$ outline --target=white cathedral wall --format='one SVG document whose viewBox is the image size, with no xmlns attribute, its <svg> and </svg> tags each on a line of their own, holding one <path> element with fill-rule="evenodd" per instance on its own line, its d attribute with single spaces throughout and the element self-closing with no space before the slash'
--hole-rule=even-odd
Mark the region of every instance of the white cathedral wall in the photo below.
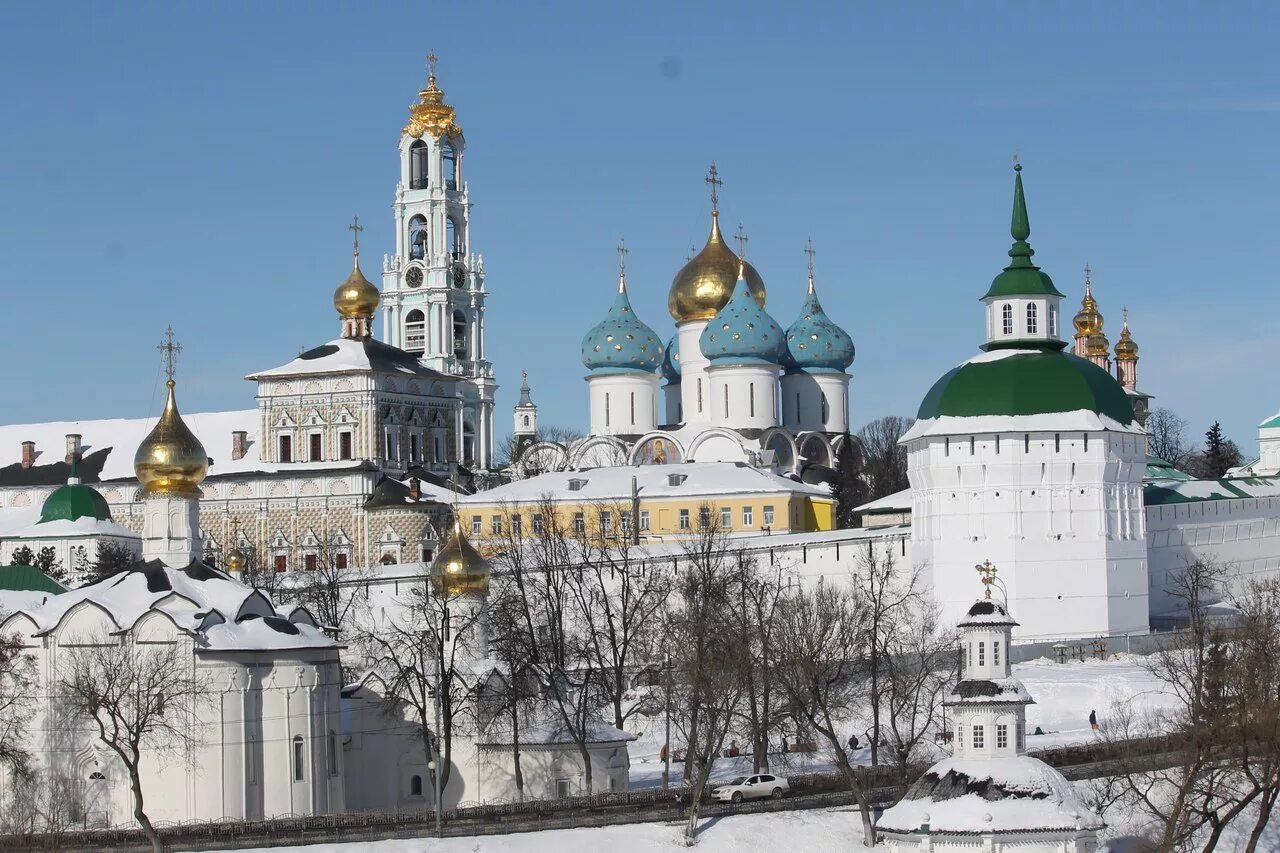
<svg viewBox="0 0 1280 853">
<path fill-rule="evenodd" d="M 1225 594 L 1231 595 L 1250 579 L 1262 580 L 1280 575 L 1280 498 L 1240 498 L 1157 505 L 1146 508 L 1151 614 L 1158 617 L 1180 607 L 1180 602 L 1169 594 L 1170 586 L 1187 565 L 1200 559 L 1214 561 L 1227 569 L 1229 581 Z"/>
<path fill-rule="evenodd" d="M 707 375 L 708 361 L 701 351 L 700 342 L 701 333 L 709 321 L 703 320 L 692 320 L 681 323 L 678 328 L 681 375 L 680 391 L 683 422 L 687 424 L 700 424 L 711 420 L 709 381 Z"/>
<path fill-rule="evenodd" d="M 847 373 L 786 373 L 781 380 L 781 406 L 784 426 L 794 431 L 816 431 L 842 433 L 848 430 L 848 388 L 850 377 Z"/>
<path fill-rule="evenodd" d="M 1011 433 L 915 439 L 908 447 L 908 470 L 912 491 L 913 561 L 931 572 L 933 592 L 946 620 L 957 620 L 974 598 L 976 565 L 991 559 L 1022 626 L 1015 633 L 1022 640 L 1146 632 L 1148 624 L 1147 567 L 1141 484 L 1146 462 L 1142 435 L 1096 432 L 1086 433 Z"/>
<path fill-rule="evenodd" d="M 1269 472 L 1273 471 L 1280 472 L 1280 428 L 1259 428 L 1259 449 L 1260 457 L 1257 466 L 1259 470 Z"/>
<path fill-rule="evenodd" d="M 733 429 L 766 429 L 777 425 L 777 405 L 778 369 L 771 365 L 748 364 L 728 366 L 708 366 L 707 373 L 710 390 L 708 420 L 715 426 Z"/>
<path fill-rule="evenodd" d="M 586 378 L 589 387 L 590 435 L 637 435 L 653 431 L 657 425 L 657 409 L 658 375 L 651 373 L 638 372 L 619 374 L 595 375 Z"/>
</svg>

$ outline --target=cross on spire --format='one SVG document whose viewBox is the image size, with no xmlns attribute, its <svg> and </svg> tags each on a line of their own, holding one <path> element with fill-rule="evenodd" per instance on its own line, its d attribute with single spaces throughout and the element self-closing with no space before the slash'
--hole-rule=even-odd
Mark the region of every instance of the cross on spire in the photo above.
<svg viewBox="0 0 1280 853">
<path fill-rule="evenodd" d="M 737 230 L 734 235 L 734 239 L 738 246 L 738 252 L 740 259 L 745 259 L 748 238 L 741 223 L 739 223 Z"/>
<path fill-rule="evenodd" d="M 1091 267 L 1087 261 L 1084 266 L 1085 285 L 1086 295 L 1091 295 Z"/>
<path fill-rule="evenodd" d="M 984 563 L 976 565 L 976 569 L 981 576 L 981 581 L 984 585 L 984 595 L 987 600 L 991 600 L 991 588 L 996 580 L 997 567 L 987 559 Z"/>
<path fill-rule="evenodd" d="M 812 279 L 814 270 L 814 256 L 816 253 L 813 247 L 812 240 L 808 239 L 805 253 L 807 256 L 807 266 L 809 278 Z"/>
<path fill-rule="evenodd" d="M 171 324 L 166 331 L 164 341 L 156 348 L 161 352 L 168 381 L 173 383 L 176 373 L 176 364 L 178 356 L 182 350 L 182 346 L 176 341 Z"/>
<path fill-rule="evenodd" d="M 353 255 L 358 259 L 359 251 L 359 233 L 365 229 L 360 225 L 358 215 L 352 217 L 354 218 L 352 224 L 348 226 L 348 230 L 353 231 Z"/>
<path fill-rule="evenodd" d="M 620 238 L 617 250 L 619 261 L 619 267 L 620 275 L 625 276 L 626 256 L 630 253 L 625 244 L 625 238 Z"/>
<path fill-rule="evenodd" d="M 718 214 L 718 188 L 723 185 L 723 181 L 719 179 L 717 167 L 714 161 L 712 161 L 705 182 L 711 186 L 711 197 L 713 214 Z"/>
<path fill-rule="evenodd" d="M 1126 329 L 1127 327 L 1128 311 L 1127 304 L 1122 307 L 1123 324 Z"/>
<path fill-rule="evenodd" d="M 436 66 L 438 58 L 433 49 L 431 49 L 426 58 L 428 62 L 429 70 L 429 78 L 434 79 L 436 75 Z"/>
</svg>

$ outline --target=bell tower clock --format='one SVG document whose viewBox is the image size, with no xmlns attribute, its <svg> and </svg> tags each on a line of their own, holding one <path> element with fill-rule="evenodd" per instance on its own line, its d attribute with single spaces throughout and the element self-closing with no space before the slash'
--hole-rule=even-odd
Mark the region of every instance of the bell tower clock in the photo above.
<svg viewBox="0 0 1280 853">
<path fill-rule="evenodd" d="M 496 383 L 485 350 L 484 315 L 486 296 L 483 257 L 471 250 L 471 197 L 464 175 L 465 139 L 454 108 L 447 103 L 437 83 L 435 52 L 428 55 L 429 76 L 417 103 L 412 104 L 399 142 L 400 174 L 393 206 L 396 233 L 394 253 L 383 258 L 383 340 L 417 356 L 430 368 L 458 378 L 462 394 L 460 462 L 472 468 L 493 467 L 493 405 Z"/>
</svg>

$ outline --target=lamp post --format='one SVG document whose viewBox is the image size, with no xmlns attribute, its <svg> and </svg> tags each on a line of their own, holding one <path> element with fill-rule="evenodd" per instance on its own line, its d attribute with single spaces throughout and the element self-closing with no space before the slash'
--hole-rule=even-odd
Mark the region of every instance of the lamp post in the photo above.
<svg viewBox="0 0 1280 853">
<path fill-rule="evenodd" d="M 662 776 L 662 790 L 668 790 L 669 782 L 671 763 L 671 751 L 670 737 L 671 731 L 671 701 L 672 687 L 671 662 L 669 652 L 664 652 L 665 696 L 665 733 L 664 746 L 665 758 Z"/>
</svg>

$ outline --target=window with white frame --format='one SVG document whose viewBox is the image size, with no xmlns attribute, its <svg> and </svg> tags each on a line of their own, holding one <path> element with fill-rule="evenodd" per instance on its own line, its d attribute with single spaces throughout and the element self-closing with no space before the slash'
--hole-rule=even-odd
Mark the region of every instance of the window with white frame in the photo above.
<svg viewBox="0 0 1280 853">
<path fill-rule="evenodd" d="M 996 745 L 998 749 L 1005 749 L 1008 745 L 1008 724 L 996 724 Z"/>
<path fill-rule="evenodd" d="M 771 528 L 774 524 L 774 507 L 771 505 L 765 505 L 763 508 L 763 512 L 762 521 L 764 526 Z"/>
<path fill-rule="evenodd" d="M 1034 303 L 1029 303 L 1026 307 L 1026 326 L 1028 334 L 1038 334 L 1038 318 L 1037 305 Z"/>
<path fill-rule="evenodd" d="M 478 515 L 473 515 L 471 521 L 471 533 L 474 535 L 480 535 L 482 531 L 482 518 Z"/>
<path fill-rule="evenodd" d="M 992 641 L 992 661 L 993 665 L 998 666 L 1000 665 L 1000 641 Z"/>
<path fill-rule="evenodd" d="M 292 741 L 293 747 L 293 777 L 294 781 L 303 781 L 305 777 L 304 771 L 305 748 L 302 736 L 295 736 Z"/>
<path fill-rule="evenodd" d="M 579 511 L 574 513 L 573 518 L 573 530 L 575 534 L 581 534 L 585 533 L 585 516 L 584 512 Z"/>
<path fill-rule="evenodd" d="M 1013 310 L 1011 305 L 1006 303 L 1002 307 L 1002 331 L 1004 335 L 1009 335 L 1013 334 Z"/>
<path fill-rule="evenodd" d="M 612 513 L 607 511 L 602 511 L 599 515 L 599 523 L 601 535 L 606 536 L 611 534 L 613 527 L 613 520 Z"/>
<path fill-rule="evenodd" d="M 491 518 L 491 531 L 492 535 L 497 536 L 501 535 L 503 527 L 501 515 L 493 515 Z"/>
<path fill-rule="evenodd" d="M 732 510 L 728 507 L 722 507 L 720 510 L 720 523 L 722 528 L 728 528 L 732 526 Z"/>
<path fill-rule="evenodd" d="M 642 531 L 646 531 L 650 530 L 650 510 L 639 510 L 639 529 Z"/>
<path fill-rule="evenodd" d="M 742 509 L 742 526 L 749 528 L 754 525 L 753 506 L 744 506 Z"/>
<path fill-rule="evenodd" d="M 522 519 L 521 515 L 517 513 L 512 515 L 510 520 L 511 522 L 511 529 L 514 536 L 520 536 L 522 532 Z"/>
<path fill-rule="evenodd" d="M 1055 336 L 1058 334 L 1057 327 L 1057 307 L 1051 303 L 1048 307 L 1047 312 L 1047 331 L 1049 336 Z"/>
<path fill-rule="evenodd" d="M 977 665 L 980 667 L 985 666 L 985 642 L 979 641 L 977 645 L 978 653 L 978 661 Z"/>
<path fill-rule="evenodd" d="M 984 747 L 984 726 L 981 724 L 974 724 L 972 728 L 972 746 L 976 749 L 980 749 Z"/>
<path fill-rule="evenodd" d="M 680 530 L 686 530 L 690 529 L 690 511 L 686 508 L 679 510 L 678 519 L 678 525 Z"/>
<path fill-rule="evenodd" d="M 532 530 L 535 535 L 542 535 L 544 531 L 543 516 L 540 514 L 533 514 L 532 519 Z"/>
</svg>

